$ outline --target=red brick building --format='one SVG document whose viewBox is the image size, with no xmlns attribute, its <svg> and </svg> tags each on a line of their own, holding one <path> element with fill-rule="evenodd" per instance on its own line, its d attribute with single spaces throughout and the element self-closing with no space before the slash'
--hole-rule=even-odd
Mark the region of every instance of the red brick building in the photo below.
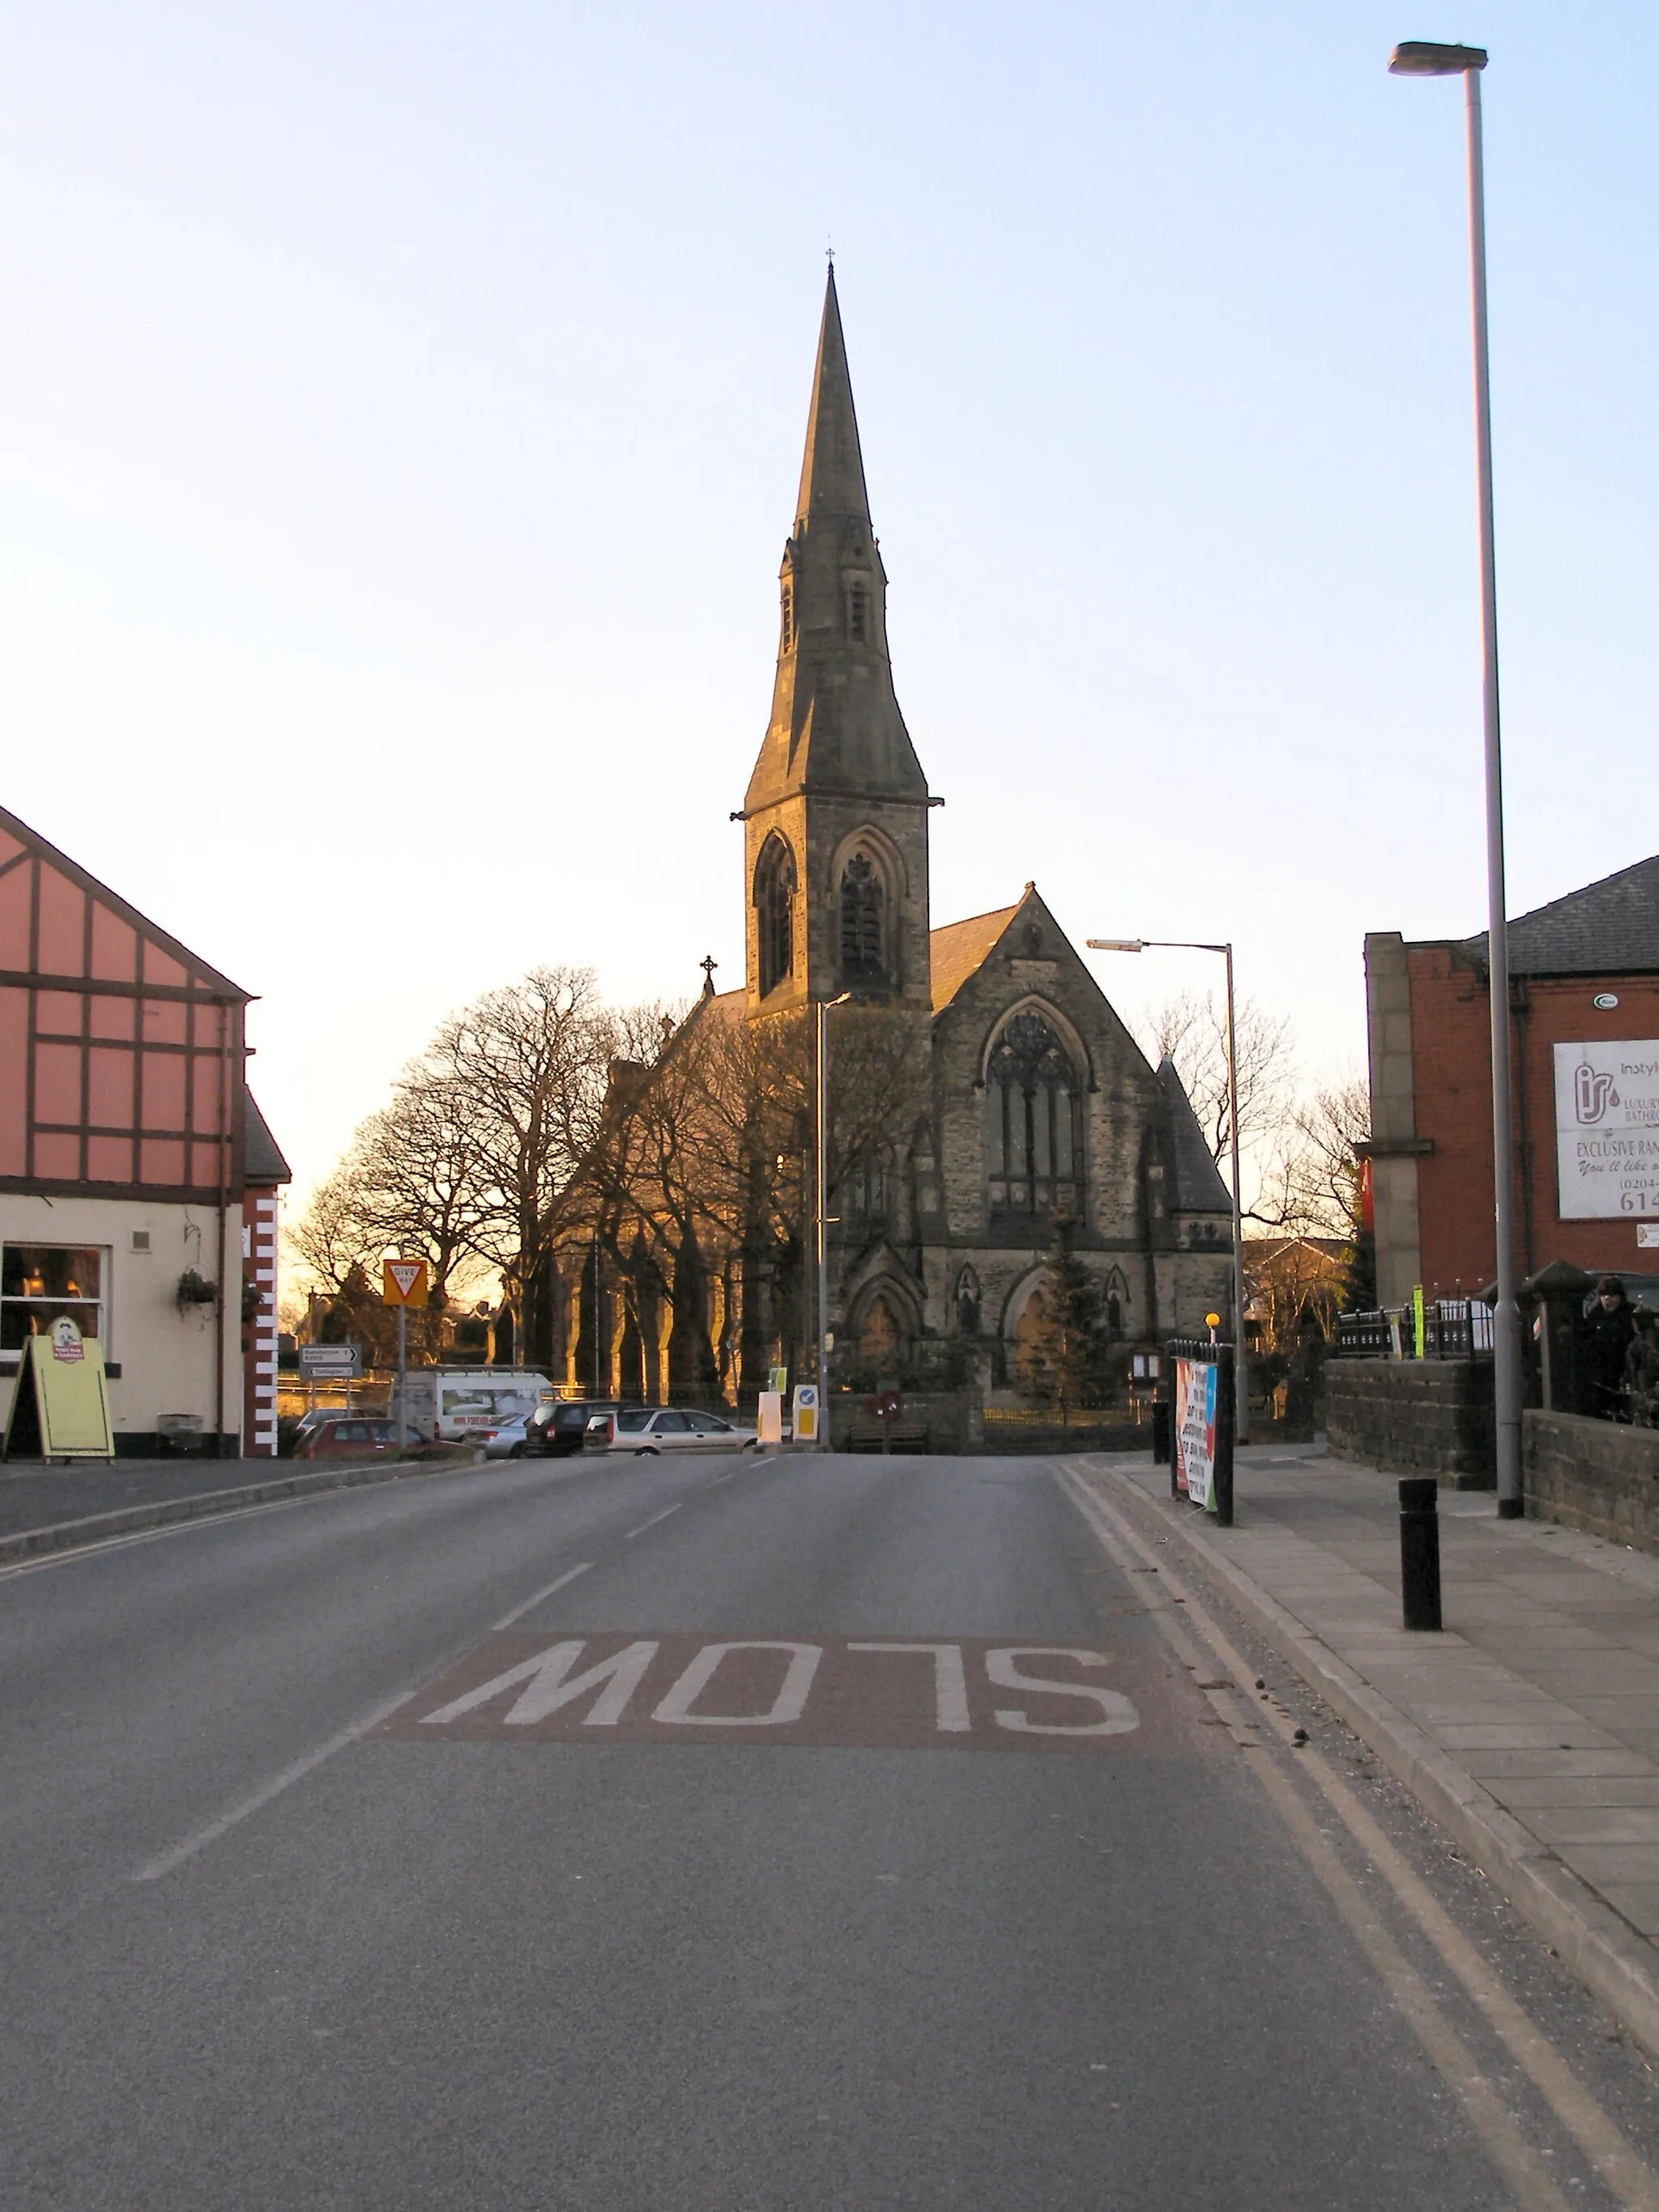
<svg viewBox="0 0 1659 2212">
<path fill-rule="evenodd" d="M 1510 922 L 1516 1267 L 1522 1279 L 1559 1258 L 1587 1269 L 1659 1277 L 1659 857 L 1652 858 Z M 1404 1304 L 1419 1282 L 1430 1297 L 1466 1295 L 1494 1279 L 1495 1247 L 1486 937 L 1408 943 L 1396 932 L 1365 937 L 1372 1137 L 1370 1146 L 1380 1298 L 1385 1306 Z"/>
</svg>

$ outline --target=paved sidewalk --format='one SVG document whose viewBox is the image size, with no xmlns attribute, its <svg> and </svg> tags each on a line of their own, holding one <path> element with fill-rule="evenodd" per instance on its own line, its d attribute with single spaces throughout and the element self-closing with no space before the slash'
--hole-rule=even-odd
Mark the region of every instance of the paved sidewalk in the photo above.
<svg viewBox="0 0 1659 2212">
<path fill-rule="evenodd" d="M 230 1460 L 181 1455 L 158 1459 L 117 1459 L 113 1462 L 56 1468 L 17 1463 L 0 1466 L 0 1537 L 128 1509 L 234 1490 L 306 1471 L 304 1464 L 268 1457 Z"/>
<path fill-rule="evenodd" d="M 69 1468 L 0 1465 L 0 1565 L 195 1518 L 345 1488 L 460 1471 L 475 1464 L 476 1455 L 459 1451 L 403 1459 L 382 1456 L 362 1462 L 347 1460 L 206 1459 L 130 1460 Z"/>
<path fill-rule="evenodd" d="M 1146 1455 L 1091 1455 L 1072 1462 L 1100 1493 L 1206 1565 L 1269 1638 L 1400 1776 L 1650 2049 L 1659 2050 L 1659 1559 L 1540 1521 L 1499 1522 L 1491 1494 L 1440 1491 L 1444 1633 L 1407 1633 L 1401 1626 L 1397 1476 L 1326 1455 L 1321 1447 L 1267 1446 L 1241 1449 L 1236 1467 L 1236 1526 L 1229 1531 L 1169 1494 L 1169 1473 Z"/>
</svg>

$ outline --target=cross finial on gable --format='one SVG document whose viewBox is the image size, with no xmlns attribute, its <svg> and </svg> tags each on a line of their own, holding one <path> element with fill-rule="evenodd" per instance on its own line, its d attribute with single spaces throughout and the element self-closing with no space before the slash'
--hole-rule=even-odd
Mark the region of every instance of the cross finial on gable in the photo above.
<svg viewBox="0 0 1659 2212">
<path fill-rule="evenodd" d="M 715 995 L 714 976 L 719 963 L 710 956 L 706 956 L 704 961 L 700 964 L 705 975 L 705 981 L 702 995 L 706 998 Z"/>
</svg>

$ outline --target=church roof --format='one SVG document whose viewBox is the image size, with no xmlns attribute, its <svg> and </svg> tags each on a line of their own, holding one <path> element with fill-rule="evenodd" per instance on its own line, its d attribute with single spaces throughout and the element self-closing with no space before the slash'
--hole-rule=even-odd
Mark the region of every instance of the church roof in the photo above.
<svg viewBox="0 0 1659 2212">
<path fill-rule="evenodd" d="M 1507 935 L 1511 973 L 1541 975 L 1624 974 L 1659 970 L 1659 857 L 1656 855 L 1508 922 Z M 1465 942 L 1464 949 L 1484 969 L 1487 963 L 1487 934 L 1484 932 Z"/>
<path fill-rule="evenodd" d="M 947 1006 L 967 981 L 978 971 L 1019 908 L 1015 905 L 933 929 L 930 933 L 930 957 L 933 1010 L 937 1012 Z"/>
<path fill-rule="evenodd" d="M 1168 1197 L 1172 1212 L 1231 1212 L 1231 1198 L 1206 1145 L 1187 1092 L 1172 1060 L 1167 1054 L 1158 1067 L 1156 1078 L 1169 1117 L 1175 1187 Z"/>
</svg>

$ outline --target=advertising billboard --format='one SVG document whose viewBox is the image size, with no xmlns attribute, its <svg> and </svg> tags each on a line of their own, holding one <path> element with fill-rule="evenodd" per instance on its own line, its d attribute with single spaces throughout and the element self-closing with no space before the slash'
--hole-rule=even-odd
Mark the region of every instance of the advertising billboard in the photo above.
<svg viewBox="0 0 1659 2212">
<path fill-rule="evenodd" d="M 1659 1039 L 1554 1043 L 1555 1102 L 1559 1214 L 1563 1219 L 1596 1219 L 1659 1216 Z"/>
</svg>

